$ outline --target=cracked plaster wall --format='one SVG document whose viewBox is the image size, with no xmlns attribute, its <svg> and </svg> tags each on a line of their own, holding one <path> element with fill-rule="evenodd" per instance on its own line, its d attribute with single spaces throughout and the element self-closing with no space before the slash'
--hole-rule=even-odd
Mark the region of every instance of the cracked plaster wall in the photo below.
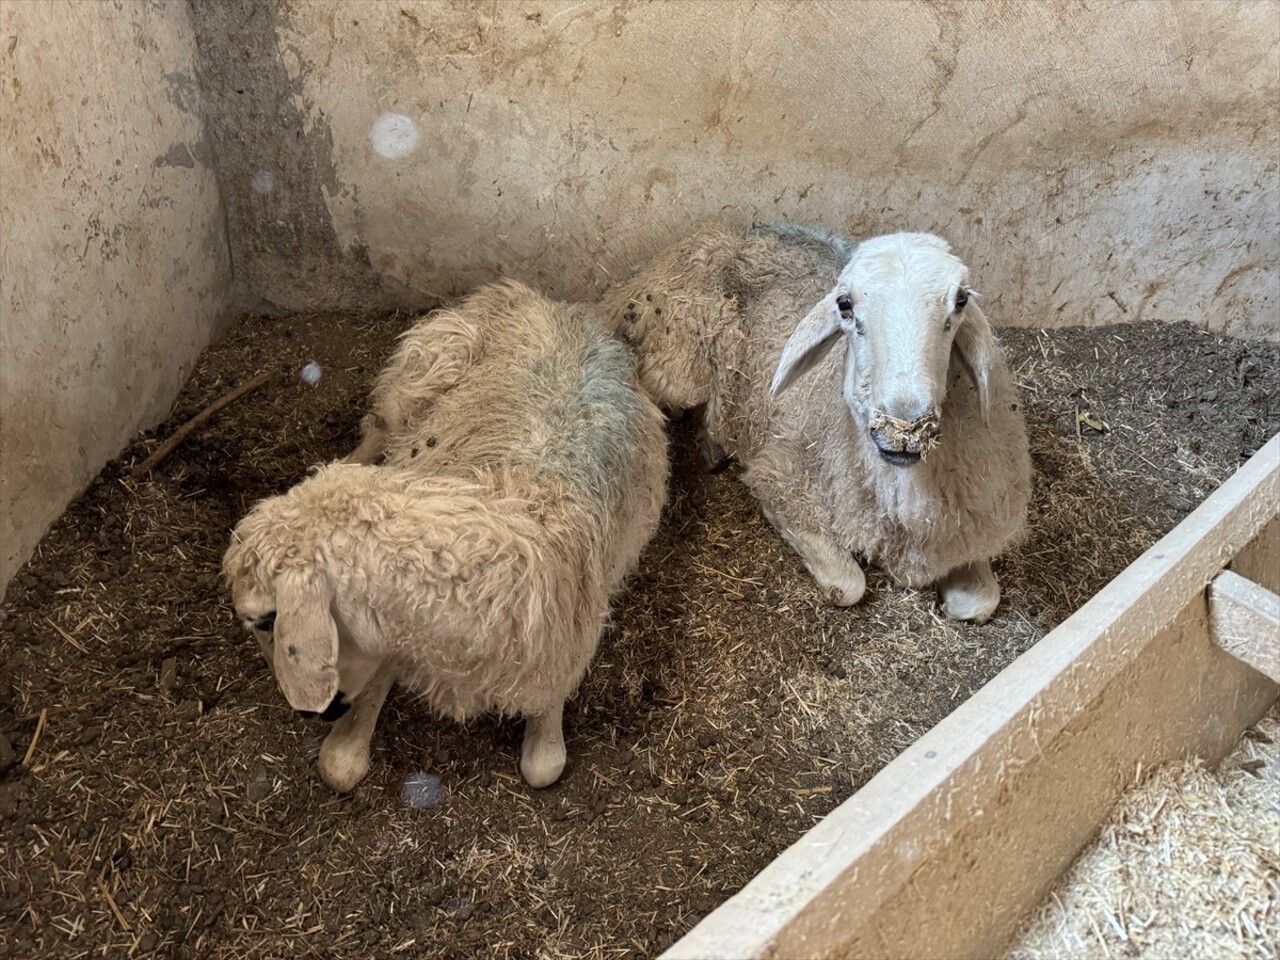
<svg viewBox="0 0 1280 960">
<path fill-rule="evenodd" d="M 139 429 L 163 419 L 198 355 L 226 319 L 230 286 L 229 254 L 196 85 L 194 37 L 187 4 L 179 2 L 94 2 L 18 3 L 0 2 L 0 590 L 8 582 L 52 521 Z"/>
<path fill-rule="evenodd" d="M 255 294 L 276 308 L 418 306 L 508 273 L 568 296 L 589 296 L 702 217 L 804 221 L 861 235 L 905 228 L 940 231 L 968 258 L 993 317 L 1008 325 L 1051 325 L 1187 319 L 1237 335 L 1280 337 L 1280 126 L 1280 7 L 1274 2 L 1017 3 L 869 2 L 410 2 L 355 4 L 302 0 L 234 4 L 197 0 L 219 140 L 237 143 L 218 157 L 237 261 Z"/>
</svg>

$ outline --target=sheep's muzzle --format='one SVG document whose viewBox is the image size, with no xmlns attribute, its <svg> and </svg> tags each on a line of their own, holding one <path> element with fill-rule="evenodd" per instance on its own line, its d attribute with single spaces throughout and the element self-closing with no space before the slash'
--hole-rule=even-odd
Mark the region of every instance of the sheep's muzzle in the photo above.
<svg viewBox="0 0 1280 960">
<path fill-rule="evenodd" d="M 869 428 L 873 440 L 881 457 L 889 463 L 900 466 L 908 466 L 923 460 L 940 443 L 941 431 L 939 417 L 935 412 L 914 421 L 903 420 L 878 410 L 870 421 Z"/>
<path fill-rule="evenodd" d="M 332 723 L 344 716 L 351 709 L 351 703 L 344 693 L 339 691 L 323 712 L 318 713 L 310 710 L 296 710 L 298 714 L 304 718 L 309 719 L 318 717 L 322 721 Z"/>
</svg>

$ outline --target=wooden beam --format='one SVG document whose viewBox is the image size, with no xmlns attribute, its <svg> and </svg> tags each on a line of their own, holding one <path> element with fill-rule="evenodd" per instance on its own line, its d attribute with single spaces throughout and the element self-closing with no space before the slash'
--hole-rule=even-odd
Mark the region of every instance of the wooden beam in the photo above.
<svg viewBox="0 0 1280 960">
<path fill-rule="evenodd" d="M 1273 592 L 1280 593 L 1280 516 L 1277 516 L 1245 547 L 1236 555 L 1227 568 Z"/>
<path fill-rule="evenodd" d="M 1280 502 L 1280 437 L 1275 438 L 1179 525 L 1073 615 L 895 760 L 666 953 L 667 958 L 968 957 L 998 955 L 1091 836 L 1138 770 L 1190 755 L 1219 760 L 1280 695 L 1280 687 L 1213 644 L 1206 589 L 1226 564 L 1273 527 Z"/>
<path fill-rule="evenodd" d="M 1209 594 L 1210 621 L 1214 642 L 1230 654 L 1253 667 L 1276 683 L 1280 683 L 1280 596 L 1233 571 L 1225 570 L 1211 583 Z"/>
</svg>

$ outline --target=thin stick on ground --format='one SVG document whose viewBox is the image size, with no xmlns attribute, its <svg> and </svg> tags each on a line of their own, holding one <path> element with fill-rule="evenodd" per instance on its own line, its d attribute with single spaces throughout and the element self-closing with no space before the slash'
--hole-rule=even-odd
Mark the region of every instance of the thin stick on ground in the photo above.
<svg viewBox="0 0 1280 960">
<path fill-rule="evenodd" d="M 89 655 L 89 651 L 78 641 L 74 637 L 52 620 L 46 617 L 46 622 L 68 642 L 83 654 Z"/>
<path fill-rule="evenodd" d="M 265 384 L 273 375 L 272 370 L 257 376 L 229 392 L 207 406 L 180 428 L 152 454 L 132 471 L 135 479 L 143 477 L 155 468 L 167 457 L 192 433 L 222 409 Z"/>
<path fill-rule="evenodd" d="M 29 767 L 46 724 L 48 711 L 47 708 L 43 708 L 40 713 L 35 732 L 24 756 L 23 763 L 23 767 Z"/>
</svg>

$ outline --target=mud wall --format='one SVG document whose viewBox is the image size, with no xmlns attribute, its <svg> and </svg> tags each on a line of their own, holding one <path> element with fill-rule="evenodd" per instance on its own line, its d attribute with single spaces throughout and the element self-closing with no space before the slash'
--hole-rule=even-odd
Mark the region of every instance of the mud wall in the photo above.
<svg viewBox="0 0 1280 960">
<path fill-rule="evenodd" d="M 65 2 L 0 4 L 0 591 L 31 551 L 47 526 L 139 428 L 163 418 L 195 360 L 227 315 L 230 266 L 224 224 L 200 113 L 192 23 L 186 3 Z"/>
<path fill-rule="evenodd" d="M 1014 3 L 870 2 L 456 2 L 335 3 L 322 0 L 194 1 L 237 265 L 260 298 L 281 309 L 421 304 L 507 272 L 571 296 L 588 296 L 698 218 L 805 221 L 861 235 L 904 228 L 940 231 L 967 257 L 996 320 L 1015 325 L 1097 324 L 1144 319 L 1188 319 L 1235 334 L 1280 336 L 1280 126 L 1280 9 L 1275 2 Z"/>
</svg>

